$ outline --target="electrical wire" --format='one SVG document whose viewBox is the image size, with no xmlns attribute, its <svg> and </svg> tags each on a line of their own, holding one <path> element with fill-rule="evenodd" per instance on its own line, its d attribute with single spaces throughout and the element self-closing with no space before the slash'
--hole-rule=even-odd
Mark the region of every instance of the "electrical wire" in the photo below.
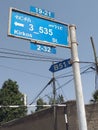
<svg viewBox="0 0 98 130">
<path fill-rule="evenodd" d="M 37 76 L 43 78 L 41 77 L 46 78 L 50 79 L 50 77 L 43 75 L 39 74 L 26 71 L 20 69 L 14 68 L 8 66 L 2 65 L 0 65 L 0 67 L 7 68 L 5 69 L 10 69 L 16 71 L 24 73 L 31 75 Z"/>
<path fill-rule="evenodd" d="M 0 51 L 1 54 L 3 54 L 3 56 L 0 56 L 1 58 L 5 58 L 18 59 L 29 60 L 33 60 L 46 61 L 53 62 L 51 61 L 57 62 L 63 60 L 62 58 L 53 57 L 49 56 L 45 55 L 47 56 L 44 55 L 31 53 L 26 52 L 22 51 L 13 50 L 9 49 L 0 48 L 1 49 L 5 50 L 4 51 Z M 14 56 L 20 56 L 18 58 Z M 24 58 L 19 58 L 21 57 L 26 57 Z M 7 56 L 10 55 L 12 56 Z M 28 58 L 30 59 L 27 59 Z"/>
<path fill-rule="evenodd" d="M 2 58 L 12 59 L 16 60 L 14 59 L 18 60 L 16 59 L 20 60 L 24 60 L 37 61 L 50 62 L 54 62 L 52 61 L 57 62 L 57 60 L 55 60 L 49 59 L 51 60 L 47 59 L 45 59 L 39 58 L 41 59 L 37 58 L 23 58 L 17 57 L 5 56 L 0 56 L 0 58 Z"/>
<path fill-rule="evenodd" d="M 71 71 L 69 71 L 63 74 L 59 74 L 61 75 L 56 76 L 56 80 L 57 79 L 68 77 L 72 77 L 73 76 L 73 72 Z M 87 65 L 80 68 L 80 70 L 91 68 L 93 68 L 94 64 L 89 64 L 91 65 Z"/>
<path fill-rule="evenodd" d="M 67 82 L 56 89 L 57 90 L 70 83 L 73 79 L 72 77 L 71 79 L 67 81 Z M 88 70 L 92 68 L 90 67 L 80 73 L 81 75 L 87 73 Z M 92 72 L 91 70 L 90 72 Z M 63 78 L 64 78 L 64 77 L 63 76 Z"/>
<path fill-rule="evenodd" d="M 72 78 L 70 79 L 65 83 L 61 85 L 59 83 L 59 87 L 55 89 L 57 90 L 56 91 L 60 89 L 63 89 L 61 88 L 67 85 L 72 81 L 73 81 L 74 78 Z M 89 69 L 93 69 L 90 67 L 84 70 L 80 73 L 81 75 L 87 73 Z M 31 104 L 35 102 L 36 100 L 42 93 L 45 89 L 46 87 L 43 89 L 42 90 L 33 101 Z M 53 81 L 52 79 L 51 83 Z M 92 71 L 91 70 L 91 72 L 92 72 Z M 57 79 L 56 80 L 57 82 Z M 46 86 L 47 86 L 47 85 L 46 84 Z"/>
<path fill-rule="evenodd" d="M 41 95 L 39 94 L 43 94 L 42 93 L 48 86 L 48 85 L 52 84 L 51 83 L 54 79 L 53 77 L 47 84 L 38 94 L 30 104 L 30 105 L 34 103 L 36 99 Z"/>
<path fill-rule="evenodd" d="M 0 52 L 2 55 L 1 54 L 0 58 L 4 58 L 17 59 L 26 60 L 41 61 L 52 62 L 56 62 L 64 60 L 65 59 L 55 57 L 51 57 L 43 55 L 38 54 L 34 54 L 21 51 L 13 50 L 4 48 L 0 48 L 1 50 L 5 50 L 4 51 L 0 51 Z M 48 83 L 40 92 L 34 99 L 30 104 L 30 105 L 35 102 L 35 101 L 42 93 L 53 80 L 53 77 Z M 69 80 L 65 83 L 57 88 L 56 91 L 59 89 L 60 89 L 64 86 L 65 86 L 70 83 L 73 79 L 72 77 L 71 79 Z M 61 75 L 56 77 L 56 79 L 67 77 L 71 77 L 74 75 L 72 74 L 66 75 L 62 74 L 64 75 L 62 77 Z M 93 65 L 96 63 L 93 62 L 81 61 L 78 63 L 93 64 Z M 90 67 L 85 70 L 80 73 L 82 74 L 87 73 L 88 70 L 93 68 Z M 28 73 L 27 71 L 26 73 Z"/>
<path fill-rule="evenodd" d="M 60 88 L 64 96 L 64 99 L 65 97 L 67 101 L 68 99 L 65 95 L 63 90 L 62 87 Z M 56 81 L 58 86 L 60 87 L 60 85 L 57 79 Z"/>
</svg>

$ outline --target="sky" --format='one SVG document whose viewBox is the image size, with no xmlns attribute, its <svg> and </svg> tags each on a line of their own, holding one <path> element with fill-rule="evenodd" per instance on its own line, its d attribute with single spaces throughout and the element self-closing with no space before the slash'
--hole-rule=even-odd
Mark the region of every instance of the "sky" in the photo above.
<svg viewBox="0 0 98 130">
<path fill-rule="evenodd" d="M 30 6 L 32 6 L 47 10 L 55 13 L 55 20 L 63 22 L 63 23 L 72 24 L 76 25 L 76 34 L 78 45 L 78 53 L 80 62 L 81 78 L 83 91 L 84 99 L 85 104 L 89 103 L 89 101 L 92 97 L 92 95 L 95 90 L 95 71 L 87 68 L 94 67 L 94 58 L 92 46 L 90 39 L 91 35 L 93 38 L 97 54 L 98 56 L 98 47 L 97 43 L 98 39 L 97 33 L 98 35 L 97 25 L 98 27 L 98 20 L 97 15 L 98 9 L 97 4 L 98 6 L 98 1 L 96 0 L 83 0 L 81 1 L 77 0 L 71 1 L 73 0 L 44 0 L 46 1 L 38 0 L 16 0 L 0 0 L 0 37 L 1 35 L 0 42 L 0 74 L 1 72 L 0 81 L 0 88 L 6 80 L 11 79 L 14 81 L 16 81 L 19 86 L 19 90 L 23 93 L 27 95 L 27 103 L 30 104 L 47 84 L 51 79 L 53 75 L 49 70 L 50 66 L 51 66 L 53 61 L 58 61 L 58 62 L 66 59 L 71 58 L 71 50 L 67 48 L 60 47 L 56 47 L 56 54 L 50 54 L 41 52 L 37 52 L 33 50 L 30 49 L 30 42 L 27 40 L 16 38 L 15 38 L 8 36 L 8 31 L 9 25 L 8 27 L 9 17 L 9 11 L 10 7 L 16 8 L 23 11 L 28 12 L 30 12 Z M 57 94 L 62 94 L 64 97 L 65 101 L 71 100 L 75 100 L 76 99 L 75 94 L 75 89 L 74 82 L 72 74 L 72 67 L 67 68 L 54 73 L 54 75 L 56 78 L 56 82 Z M 53 89 L 52 85 L 49 85 L 43 92 L 39 97 L 43 98 L 45 100 L 49 99 L 49 97 L 53 95 L 52 94 Z M 28 55 L 28 57 L 24 56 L 20 56 L 23 55 Z M 15 55 L 16 53 L 20 55 L 19 56 Z"/>
</svg>

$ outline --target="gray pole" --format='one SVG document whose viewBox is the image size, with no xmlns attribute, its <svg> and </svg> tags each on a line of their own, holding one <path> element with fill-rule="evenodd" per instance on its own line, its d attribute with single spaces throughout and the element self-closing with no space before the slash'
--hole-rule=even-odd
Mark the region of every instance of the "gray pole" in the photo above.
<svg viewBox="0 0 98 130">
<path fill-rule="evenodd" d="M 96 69 L 95 82 L 95 89 L 98 90 L 98 57 L 97 56 L 95 47 L 94 42 L 92 37 L 90 37 L 93 49 L 95 61 Z"/>
<path fill-rule="evenodd" d="M 84 101 L 83 97 L 82 86 L 80 72 L 79 62 L 78 53 L 77 47 L 76 36 L 76 27 L 74 25 L 70 25 L 69 28 L 70 33 L 71 47 L 71 51 L 73 66 L 73 72 L 74 78 L 75 88 L 76 98 L 77 110 L 78 120 L 79 126 L 79 130 L 87 130 L 86 116 L 85 113 Z"/>
<path fill-rule="evenodd" d="M 94 44 L 93 39 L 94 38 L 90 37 L 93 49 L 95 61 L 96 67 L 96 71 L 98 75 L 98 61 L 96 51 Z"/>
<path fill-rule="evenodd" d="M 54 72 L 53 74 L 53 93 L 54 99 L 53 97 L 54 102 L 53 100 L 54 105 L 53 103 L 54 108 L 53 106 L 54 112 L 54 130 L 57 130 L 57 122 L 56 118 L 57 120 L 56 109 L 56 90 L 55 81 Z"/>
</svg>

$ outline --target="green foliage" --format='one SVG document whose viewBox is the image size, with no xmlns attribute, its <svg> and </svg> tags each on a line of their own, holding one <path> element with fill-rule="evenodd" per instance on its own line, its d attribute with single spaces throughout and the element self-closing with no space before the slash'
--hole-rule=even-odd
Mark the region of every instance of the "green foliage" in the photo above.
<svg viewBox="0 0 98 130">
<path fill-rule="evenodd" d="M 98 90 L 97 90 L 93 93 L 92 97 L 94 97 L 89 101 L 92 103 L 97 103 L 98 101 Z"/>
<path fill-rule="evenodd" d="M 63 95 L 58 95 L 55 100 L 55 102 L 53 97 L 48 97 L 49 99 L 49 104 L 55 104 L 53 103 L 57 104 L 61 104 L 65 102 L 64 101 Z"/>
<path fill-rule="evenodd" d="M 44 99 L 40 98 L 37 100 L 37 107 L 35 111 L 38 111 L 45 108 L 47 107 L 42 106 L 48 104 L 42 100 Z"/>
<path fill-rule="evenodd" d="M 55 102 L 53 97 L 49 97 L 48 95 L 49 103 L 44 102 L 42 98 L 39 98 L 37 101 L 37 107 L 35 111 L 38 111 L 47 107 L 43 106 L 43 105 L 47 105 L 48 104 L 53 105 L 55 103 L 56 104 L 60 104 L 64 103 L 64 100 L 63 95 L 58 95 L 56 99 L 55 98 Z"/>
<path fill-rule="evenodd" d="M 16 81 L 13 81 L 9 79 L 6 81 L 5 81 L 1 89 L 0 90 L 0 104 L 2 107 L 0 109 L 0 122 L 3 123 L 7 122 L 11 120 L 25 116 L 27 112 L 27 108 L 23 106 L 24 104 L 24 95 L 19 91 L 19 87 Z M 19 105 L 23 107 L 13 108 L 9 107 L 7 107 L 11 105 Z"/>
</svg>

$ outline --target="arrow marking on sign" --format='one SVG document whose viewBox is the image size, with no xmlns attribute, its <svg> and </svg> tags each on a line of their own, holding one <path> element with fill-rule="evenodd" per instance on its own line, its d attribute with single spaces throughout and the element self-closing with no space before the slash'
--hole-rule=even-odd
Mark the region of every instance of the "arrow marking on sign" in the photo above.
<svg viewBox="0 0 98 130">
<path fill-rule="evenodd" d="M 14 22 L 14 25 L 17 26 L 24 27 L 24 24 L 16 22 Z"/>
</svg>

